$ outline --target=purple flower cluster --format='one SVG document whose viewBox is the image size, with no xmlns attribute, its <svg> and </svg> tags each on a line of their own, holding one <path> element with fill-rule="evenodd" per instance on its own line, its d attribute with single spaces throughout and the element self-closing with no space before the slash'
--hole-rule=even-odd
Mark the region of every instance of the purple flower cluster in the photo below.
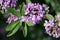
<svg viewBox="0 0 60 40">
<path fill-rule="evenodd" d="M 17 5 L 15 5 L 17 0 L 11 0 L 11 7 L 15 7 Z"/>
<path fill-rule="evenodd" d="M 12 21 L 17 21 L 18 19 L 18 17 L 14 15 L 12 15 L 8 17 L 7 22 L 8 23 L 10 24 Z"/>
<path fill-rule="evenodd" d="M 58 38 L 60 37 L 60 15 L 58 15 L 56 16 L 58 20 L 51 19 L 47 21 L 47 19 L 44 24 L 47 35 L 48 34 L 51 36 Z"/>
<path fill-rule="evenodd" d="M 44 14 L 49 12 L 48 8 L 49 9 L 50 8 L 45 5 L 46 4 L 41 5 L 38 3 L 39 4 L 27 3 L 29 4 L 25 5 L 25 16 L 22 16 L 22 17 L 21 21 L 25 22 L 23 21 L 29 21 L 33 23 L 34 24 L 39 23 L 37 22 L 41 21 L 44 16 Z"/>
<path fill-rule="evenodd" d="M 6 9 L 6 7 L 15 7 L 17 5 L 15 5 L 17 0 L 5 0 L 1 3 L 4 3 L 2 5 L 2 9 Z"/>
<path fill-rule="evenodd" d="M 45 4 L 42 5 L 38 4 L 28 3 L 29 4 L 25 5 L 25 15 L 20 18 L 22 22 L 29 21 L 33 23 L 34 24 L 39 23 L 37 22 L 41 21 L 44 16 L 44 14 L 49 12 L 48 8 L 49 9 Z M 16 18 L 17 21 L 18 17 L 14 16 L 12 16 L 8 18 L 7 22 L 10 23 L 11 23 L 13 19 L 14 22 Z M 46 10 L 45 11 L 45 9 L 46 9 Z"/>
<path fill-rule="evenodd" d="M 0 0 L 0 4 L 2 5 L 3 0 Z"/>
</svg>

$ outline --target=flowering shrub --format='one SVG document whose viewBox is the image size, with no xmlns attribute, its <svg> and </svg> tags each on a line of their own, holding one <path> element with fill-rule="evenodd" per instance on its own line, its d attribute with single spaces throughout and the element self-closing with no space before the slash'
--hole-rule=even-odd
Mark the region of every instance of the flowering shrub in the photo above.
<svg viewBox="0 0 60 40">
<path fill-rule="evenodd" d="M 45 14 L 48 14 L 49 10 L 49 6 L 48 8 L 47 5 L 43 4 L 43 5 L 38 4 L 40 3 L 36 4 L 32 3 L 28 3 L 28 4 L 24 6 L 24 11 L 25 9 L 24 15 L 23 15 L 19 17 L 15 16 L 17 15 L 11 14 L 11 16 L 9 18 L 8 16 L 7 23 L 11 24 L 9 23 L 12 23 L 14 21 L 20 20 L 20 22 L 25 22 L 26 27 L 28 25 L 29 26 L 34 26 L 32 25 L 39 23 L 41 20 L 42 22 L 43 17 L 44 19 Z M 29 25 L 29 23 L 30 23 L 30 24 Z M 22 25 L 21 24 L 21 26 L 22 26 Z M 26 35 L 27 35 L 27 34 L 26 33 Z M 26 24 L 27 24 L 27 25 L 26 25 Z"/>
<path fill-rule="evenodd" d="M 37 24 L 41 24 L 41 22 L 43 22 L 44 26 L 43 25 L 41 27 L 45 27 L 45 30 L 44 30 L 46 34 L 48 34 L 49 36 L 55 37 L 55 38 L 59 38 L 60 37 L 60 13 L 58 13 L 58 9 L 56 9 L 57 6 L 54 8 L 55 5 L 51 4 L 52 2 L 55 3 L 53 1 L 50 3 L 50 1 L 46 1 L 46 0 L 45 1 L 46 1 L 46 4 L 43 3 L 41 5 L 40 3 L 33 3 L 30 0 L 26 0 L 26 3 L 23 2 L 22 4 L 18 4 L 18 2 L 19 0 L 1 0 L 0 3 L 1 4 L 1 12 L 4 13 L 7 11 L 9 15 L 9 16 L 7 17 L 7 20 L 6 23 L 8 23 L 8 25 L 7 25 L 6 30 L 8 32 L 7 37 L 9 37 L 16 33 L 19 29 L 22 29 L 23 32 L 23 34 L 25 38 L 27 35 L 28 32 L 27 30 L 28 30 L 28 27 L 31 27 L 31 26 L 36 26 Z M 56 14 L 53 15 L 49 13 L 51 13 L 51 10 L 53 10 L 56 11 Z M 51 4 L 51 5 L 53 9 L 50 9 L 51 7 L 47 5 L 47 4 Z M 16 5 L 17 3 L 18 5 Z M 43 21 L 45 21 L 45 23 Z M 20 5 L 18 6 L 18 5 Z M 57 4 L 56 4 L 57 5 Z M 59 8 L 59 7 L 58 7 Z M 55 10 L 56 9 L 56 10 Z M 41 28 L 42 29 L 42 28 Z"/>
</svg>

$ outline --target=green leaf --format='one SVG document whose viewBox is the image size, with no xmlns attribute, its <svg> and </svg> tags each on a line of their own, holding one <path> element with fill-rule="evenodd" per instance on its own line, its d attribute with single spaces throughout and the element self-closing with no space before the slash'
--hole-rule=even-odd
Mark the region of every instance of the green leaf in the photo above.
<svg viewBox="0 0 60 40">
<path fill-rule="evenodd" d="M 24 28 L 23 26 L 23 32 L 25 38 L 27 35 L 27 27 L 26 23 Z"/>
<path fill-rule="evenodd" d="M 24 3 L 22 3 L 20 7 L 20 16 L 24 16 L 25 14 L 25 10 Z"/>
<path fill-rule="evenodd" d="M 26 3 L 30 3 L 32 1 L 30 0 L 26 0 Z"/>
<path fill-rule="evenodd" d="M 14 9 L 16 8 L 7 8 L 8 12 L 9 12 L 17 16 L 18 17 L 20 17 L 20 13 L 19 13 Z"/>
<path fill-rule="evenodd" d="M 60 13 L 60 0 L 59 1 L 55 0 L 51 0 L 50 4 L 51 2 L 51 5 L 55 11 L 59 11 Z"/>
<path fill-rule="evenodd" d="M 47 4 L 49 4 L 51 0 L 45 0 Z"/>
<path fill-rule="evenodd" d="M 29 26 L 33 26 L 34 24 L 32 22 L 26 21 L 27 25 Z"/>
<path fill-rule="evenodd" d="M 2 10 L 0 10 L 3 15 L 4 13 L 4 11 Z"/>
<path fill-rule="evenodd" d="M 13 30 L 8 33 L 7 36 L 8 37 L 9 37 L 15 34 L 20 28 L 22 24 L 20 23 L 18 23 Z"/>
<path fill-rule="evenodd" d="M 19 22 L 20 21 L 15 21 L 13 22 L 8 25 L 7 24 L 6 31 L 10 31 L 14 29 L 15 27 Z"/>
<path fill-rule="evenodd" d="M 55 18 L 50 14 L 46 14 L 45 16 L 48 20 L 53 19 Z"/>
<path fill-rule="evenodd" d="M 56 9 L 56 5 L 54 1 L 51 1 L 51 6 L 52 6 L 55 11 Z"/>
</svg>

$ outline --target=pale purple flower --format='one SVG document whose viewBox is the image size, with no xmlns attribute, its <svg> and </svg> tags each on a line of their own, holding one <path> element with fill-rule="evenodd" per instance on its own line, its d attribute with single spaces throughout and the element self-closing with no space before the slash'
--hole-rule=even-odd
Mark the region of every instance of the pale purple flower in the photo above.
<svg viewBox="0 0 60 40">
<path fill-rule="evenodd" d="M 28 17 L 26 16 L 22 16 L 21 19 L 22 17 L 21 21 L 25 22 L 26 21 Z"/>
<path fill-rule="evenodd" d="M 44 24 L 45 28 L 47 34 L 56 38 L 59 38 L 60 36 L 60 22 L 59 24 L 60 21 L 57 20 L 56 22 L 54 19 L 50 19 L 50 20 L 47 21 L 47 19 Z"/>
<path fill-rule="evenodd" d="M 12 0 L 11 3 L 11 7 L 15 7 L 16 5 L 16 1 L 18 0 Z"/>
<path fill-rule="evenodd" d="M 50 8 L 45 4 L 42 5 L 42 6 L 46 12 L 47 13 L 50 11 L 48 9 Z"/>
<path fill-rule="evenodd" d="M 14 15 L 12 15 L 8 17 L 7 22 L 8 23 L 10 24 L 12 21 L 17 21 L 18 19 L 18 17 Z"/>
<path fill-rule="evenodd" d="M 17 5 L 15 5 L 17 0 L 4 0 L 2 5 L 2 9 L 6 9 L 6 7 L 15 7 Z"/>
<path fill-rule="evenodd" d="M 0 4 L 2 5 L 3 0 L 0 0 Z"/>
<path fill-rule="evenodd" d="M 49 25 L 49 23 L 46 19 L 44 25 L 45 26 L 47 27 L 45 27 L 46 29 Z"/>
<path fill-rule="evenodd" d="M 2 9 L 6 9 L 7 5 L 8 7 L 10 3 L 10 0 L 5 0 L 5 1 L 2 6 Z"/>
<path fill-rule="evenodd" d="M 31 3 L 27 3 L 29 4 L 25 5 L 25 16 L 23 16 L 22 21 L 23 19 L 24 21 L 23 22 L 26 20 L 26 21 L 30 21 L 31 22 L 34 24 L 39 23 L 37 22 L 42 21 L 42 17 L 43 18 L 45 13 L 47 12 L 44 10 L 46 8 L 42 8 L 44 7 L 38 3 L 37 4 L 35 3 L 36 4 Z M 24 18 L 25 17 L 25 18 L 24 20 L 23 17 Z M 48 9 L 47 8 L 47 10 L 48 10 Z M 27 20 L 26 18 L 27 17 Z"/>
</svg>

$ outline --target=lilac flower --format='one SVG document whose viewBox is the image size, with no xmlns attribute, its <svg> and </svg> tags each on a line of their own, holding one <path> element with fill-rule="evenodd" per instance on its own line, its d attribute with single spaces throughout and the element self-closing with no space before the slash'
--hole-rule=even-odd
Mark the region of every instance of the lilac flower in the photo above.
<svg viewBox="0 0 60 40">
<path fill-rule="evenodd" d="M 2 6 L 2 9 L 6 9 L 6 7 L 10 4 L 10 0 L 5 0 L 5 1 Z"/>
<path fill-rule="evenodd" d="M 28 17 L 26 16 L 22 16 L 21 19 L 22 17 L 21 21 L 24 22 L 26 21 Z"/>
<path fill-rule="evenodd" d="M 17 21 L 18 19 L 18 17 L 14 15 L 10 15 L 12 16 L 8 17 L 7 22 L 8 23 L 10 24 L 12 21 Z"/>
<path fill-rule="evenodd" d="M 0 0 L 0 4 L 2 5 L 3 0 Z"/>
<path fill-rule="evenodd" d="M 17 0 L 4 0 L 2 5 L 2 9 L 6 9 L 6 7 L 15 7 L 17 5 L 15 5 Z"/>
<path fill-rule="evenodd" d="M 24 15 L 21 21 L 24 20 L 23 22 L 25 21 L 29 21 L 35 24 L 42 20 L 42 18 L 43 18 L 46 11 L 44 9 L 46 8 L 42 8 L 44 7 L 38 3 L 39 4 L 27 3 L 29 4 L 25 5 L 25 17 Z M 46 5 L 46 7 L 47 7 L 47 6 Z M 48 9 L 47 8 L 47 10 L 48 10 Z M 28 18 L 26 18 L 26 17 L 27 17 Z M 25 19 L 24 19 L 24 18 L 25 18 Z"/>
<path fill-rule="evenodd" d="M 47 34 L 56 38 L 59 38 L 60 36 L 60 21 L 57 20 L 56 22 L 54 19 L 50 19 L 50 20 L 47 21 L 47 19 L 44 24 L 45 28 Z"/>
<path fill-rule="evenodd" d="M 38 4 L 29 3 L 27 5 L 25 5 L 25 15 L 21 17 L 21 20 L 23 22 L 29 21 L 32 22 L 34 24 L 38 23 L 39 21 L 42 21 L 43 18 L 45 13 L 46 13 L 42 5 Z M 12 16 L 8 18 L 8 23 L 11 23 L 12 22 L 12 20 L 14 21 L 15 19 L 13 19 L 14 17 L 18 19 L 17 17 L 14 16 Z M 47 10 L 49 10 L 47 9 Z M 13 17 L 13 18 L 12 17 Z"/>
<path fill-rule="evenodd" d="M 44 4 L 42 6 L 45 10 L 47 14 L 49 11 L 48 9 L 50 8 L 46 6 L 48 5 Z"/>
<path fill-rule="evenodd" d="M 11 3 L 11 7 L 15 7 L 17 5 L 15 5 L 17 0 L 12 0 Z"/>
</svg>

